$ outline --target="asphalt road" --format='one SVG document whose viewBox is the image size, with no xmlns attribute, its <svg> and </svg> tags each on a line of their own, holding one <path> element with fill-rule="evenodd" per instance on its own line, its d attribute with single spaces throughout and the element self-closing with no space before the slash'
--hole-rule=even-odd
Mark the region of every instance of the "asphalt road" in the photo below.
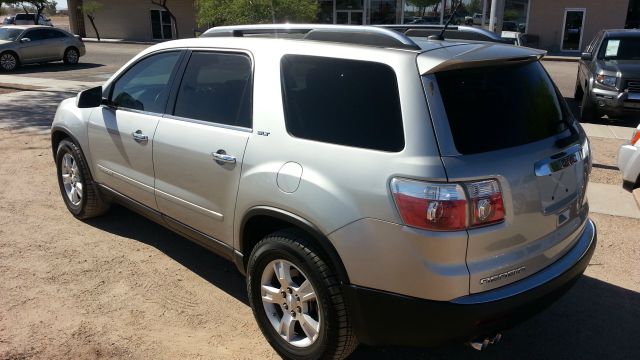
<svg viewBox="0 0 640 360">
<path fill-rule="evenodd" d="M 116 71 L 129 60 L 149 45 L 111 43 L 104 43 L 86 42 L 86 55 L 81 58 L 79 64 L 75 65 L 66 65 L 61 62 L 56 62 L 45 64 L 26 65 L 11 74 L 13 75 L 42 78 L 84 81 L 101 81 L 107 79 Z"/>
</svg>

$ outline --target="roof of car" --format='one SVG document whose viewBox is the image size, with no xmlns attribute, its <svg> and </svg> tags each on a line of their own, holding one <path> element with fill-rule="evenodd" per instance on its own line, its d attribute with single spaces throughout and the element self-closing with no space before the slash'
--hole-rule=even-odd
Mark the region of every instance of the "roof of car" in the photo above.
<svg viewBox="0 0 640 360">
<path fill-rule="evenodd" d="M 605 32 L 605 37 L 633 37 L 640 36 L 640 29 L 608 29 L 603 31 Z"/>
<path fill-rule="evenodd" d="M 5 25 L 4 28 L 26 29 L 37 28 L 51 29 L 51 27 L 50 26 L 38 25 Z"/>
</svg>

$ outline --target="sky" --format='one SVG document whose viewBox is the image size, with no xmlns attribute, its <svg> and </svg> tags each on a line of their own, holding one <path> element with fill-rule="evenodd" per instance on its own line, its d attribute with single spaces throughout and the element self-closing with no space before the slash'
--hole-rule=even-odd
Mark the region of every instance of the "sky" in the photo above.
<svg viewBox="0 0 640 360">
<path fill-rule="evenodd" d="M 57 4 L 57 9 L 66 9 L 68 8 L 67 1 L 68 0 L 56 0 Z"/>
</svg>

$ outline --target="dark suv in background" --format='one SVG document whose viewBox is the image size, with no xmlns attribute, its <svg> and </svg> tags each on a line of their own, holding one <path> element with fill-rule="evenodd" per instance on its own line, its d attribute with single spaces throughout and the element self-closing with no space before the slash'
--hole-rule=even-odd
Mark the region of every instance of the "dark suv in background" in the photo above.
<svg viewBox="0 0 640 360">
<path fill-rule="evenodd" d="M 633 117 L 640 120 L 640 29 L 628 29 L 626 30 L 604 30 L 599 32 L 581 55 L 575 89 L 575 99 L 581 102 L 581 118 L 586 121 L 594 121 L 605 115 L 617 118 Z"/>
</svg>

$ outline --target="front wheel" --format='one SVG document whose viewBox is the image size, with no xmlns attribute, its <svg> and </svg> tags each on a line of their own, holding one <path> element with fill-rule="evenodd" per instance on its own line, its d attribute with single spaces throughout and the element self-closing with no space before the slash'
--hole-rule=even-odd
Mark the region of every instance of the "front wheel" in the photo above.
<svg viewBox="0 0 640 360">
<path fill-rule="evenodd" d="M 583 94 L 581 106 L 581 121 L 586 122 L 593 122 L 597 120 L 599 116 L 595 103 L 590 99 L 588 91 L 583 91 Z"/>
<path fill-rule="evenodd" d="M 66 64 L 77 64 L 80 56 L 78 50 L 72 47 L 71 47 L 67 49 L 66 48 L 63 58 L 63 62 Z"/>
<path fill-rule="evenodd" d="M 357 346 L 357 341 L 350 325 L 343 296 L 334 272 L 322 259 L 305 233 L 290 229 L 269 235 L 256 245 L 250 256 L 247 274 L 247 284 L 250 302 L 254 315 L 263 334 L 274 349 L 285 359 L 342 359 L 349 355 Z"/>
<path fill-rule="evenodd" d="M 68 209 L 76 218 L 85 219 L 97 216 L 102 214 L 108 210 L 110 204 L 101 197 L 99 192 L 92 180 L 86 163 L 80 149 L 76 144 L 66 138 L 60 142 L 56 154 L 56 164 L 58 181 L 62 197 Z"/>
<path fill-rule="evenodd" d="M 15 54 L 10 52 L 5 52 L 1 54 L 0 55 L 0 67 L 2 70 L 7 72 L 12 71 L 16 69 L 18 65 L 18 60 Z"/>
</svg>

